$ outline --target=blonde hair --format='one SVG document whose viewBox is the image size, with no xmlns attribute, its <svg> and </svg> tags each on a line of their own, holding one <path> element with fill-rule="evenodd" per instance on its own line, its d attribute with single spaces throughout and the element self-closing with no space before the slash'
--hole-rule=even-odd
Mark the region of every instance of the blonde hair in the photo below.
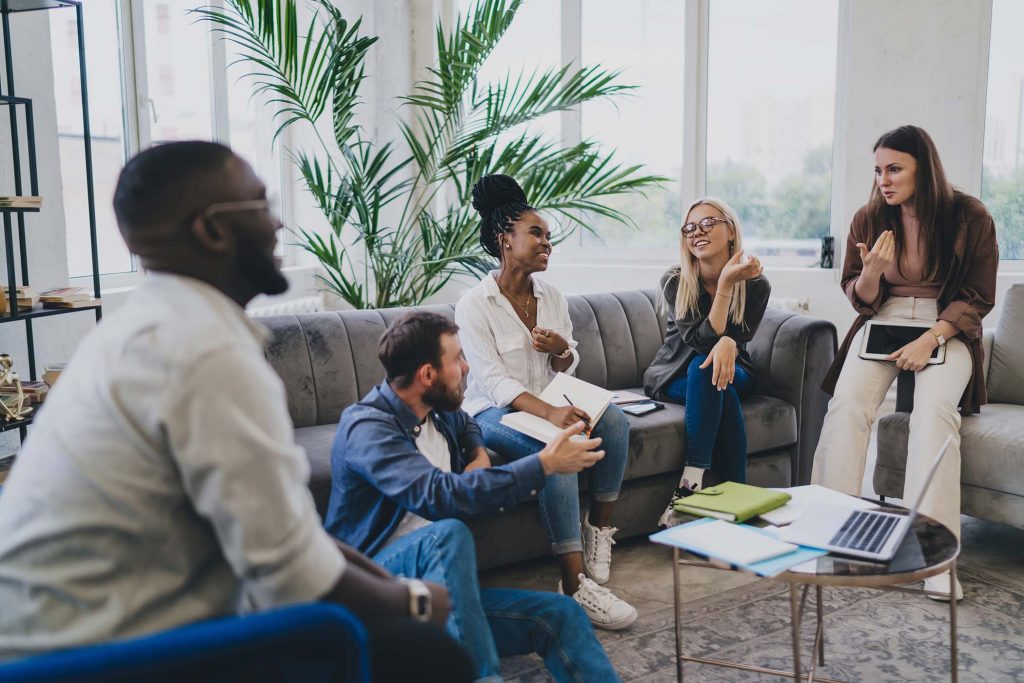
<svg viewBox="0 0 1024 683">
<path fill-rule="evenodd" d="M 698 303 L 703 287 L 700 279 L 699 264 L 696 258 L 686 246 L 686 237 L 680 234 L 680 245 L 679 277 L 675 303 L 675 318 L 683 318 L 690 314 L 698 315 Z M 693 202 L 684 213 L 684 221 L 688 218 L 693 209 L 701 205 L 708 205 L 719 211 L 729 222 L 733 229 L 734 237 L 730 250 L 730 257 L 742 248 L 742 236 L 739 218 L 731 207 L 721 200 L 709 196 Z M 729 318 L 734 324 L 743 325 L 746 299 L 746 281 L 735 284 L 732 288 L 729 310 Z"/>
</svg>

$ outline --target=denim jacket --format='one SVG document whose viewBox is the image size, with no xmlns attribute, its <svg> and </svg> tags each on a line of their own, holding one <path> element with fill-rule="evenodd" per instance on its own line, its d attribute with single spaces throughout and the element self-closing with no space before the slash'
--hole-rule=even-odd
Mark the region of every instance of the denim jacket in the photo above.
<svg viewBox="0 0 1024 683">
<path fill-rule="evenodd" d="M 461 473 L 477 448 L 483 446 L 481 431 L 473 419 L 462 410 L 432 412 L 435 425 L 447 441 L 452 458 L 450 473 L 433 466 L 417 449 L 415 440 L 419 430 L 419 420 L 385 380 L 360 401 L 343 412 L 331 453 L 332 486 L 325 527 L 336 538 L 371 556 L 380 550 L 395 531 L 407 511 L 432 521 L 448 518 L 465 518 L 504 510 L 535 498 L 545 482 L 543 469 L 537 454 L 504 465 L 477 469 L 467 474 Z"/>
</svg>

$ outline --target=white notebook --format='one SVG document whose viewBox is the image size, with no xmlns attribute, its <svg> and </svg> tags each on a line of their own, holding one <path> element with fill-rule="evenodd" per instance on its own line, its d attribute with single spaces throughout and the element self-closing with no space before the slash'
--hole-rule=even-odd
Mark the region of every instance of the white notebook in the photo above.
<svg viewBox="0 0 1024 683">
<path fill-rule="evenodd" d="M 613 392 L 560 372 L 552 380 L 538 398 L 555 407 L 567 406 L 571 404 L 587 413 L 591 418 L 591 429 L 596 425 L 612 400 Z M 531 414 L 519 411 L 505 414 L 501 419 L 502 423 L 546 444 L 552 442 L 562 430 L 547 420 Z"/>
<path fill-rule="evenodd" d="M 739 565 L 748 565 L 795 551 L 798 546 L 771 538 L 763 534 L 743 526 L 719 520 L 715 520 L 704 524 L 677 526 L 665 533 L 677 545 L 706 556 Z"/>
<path fill-rule="evenodd" d="M 862 510 L 875 509 L 879 506 L 870 502 L 818 485 L 806 485 L 793 487 L 775 489 L 789 494 L 792 498 L 786 504 L 758 516 L 770 524 L 778 526 L 790 524 L 802 515 L 814 503 L 825 503 L 846 508 L 852 510 Z"/>
</svg>

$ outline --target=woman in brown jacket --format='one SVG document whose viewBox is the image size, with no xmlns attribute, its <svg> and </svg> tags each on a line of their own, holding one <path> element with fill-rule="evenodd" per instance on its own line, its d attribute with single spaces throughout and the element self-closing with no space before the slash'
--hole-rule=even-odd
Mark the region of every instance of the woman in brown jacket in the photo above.
<svg viewBox="0 0 1024 683">
<path fill-rule="evenodd" d="M 860 493 L 872 423 L 879 405 L 901 369 L 916 372 L 914 407 L 911 417 L 904 498 L 915 499 L 940 448 L 948 435 L 954 435 L 954 445 L 946 454 L 919 509 L 944 524 L 959 537 L 960 487 L 959 429 L 962 415 L 974 414 L 987 401 L 983 377 L 982 318 L 993 308 L 998 256 L 994 222 L 980 201 L 950 187 L 932 139 L 923 129 L 907 125 L 884 134 L 875 144 L 875 181 L 868 204 L 856 213 L 849 232 L 841 285 L 859 315 L 848 334 L 822 387 L 832 396 L 815 456 L 812 481 L 856 496 Z M 869 320 L 915 321 L 930 327 L 882 361 L 859 358 L 864 324 Z M 925 589 L 949 597 L 949 574 L 926 579 Z M 944 364 L 927 364 L 935 347 L 946 345 Z M 962 588 L 956 584 L 957 599 L 962 598 Z"/>
</svg>

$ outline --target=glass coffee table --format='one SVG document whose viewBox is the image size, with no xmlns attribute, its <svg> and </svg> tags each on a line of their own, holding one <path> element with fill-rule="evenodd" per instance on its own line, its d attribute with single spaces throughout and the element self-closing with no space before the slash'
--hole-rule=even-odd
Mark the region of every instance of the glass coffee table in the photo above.
<svg viewBox="0 0 1024 683">
<path fill-rule="evenodd" d="M 793 671 L 785 671 L 723 660 L 687 656 L 682 653 L 683 638 L 681 622 L 682 596 L 681 566 L 694 566 L 736 571 L 719 563 L 709 562 L 678 548 L 673 548 L 673 577 L 677 680 L 683 682 L 683 662 L 691 662 L 788 677 L 795 681 L 821 681 L 825 683 L 842 683 L 834 679 L 815 676 L 816 667 L 825 664 L 825 630 L 822 605 L 824 587 L 864 587 L 926 595 L 928 591 L 904 586 L 944 572 L 950 571 L 950 595 L 954 594 L 960 545 L 953 532 L 938 522 L 920 513 L 894 559 L 887 564 L 850 559 L 829 554 L 793 568 L 777 576 L 765 579 L 789 584 L 793 656 Z M 800 626 L 811 586 L 815 593 L 816 628 L 809 669 L 805 673 L 801 664 Z M 950 681 L 957 682 L 957 600 L 951 599 L 949 603 L 950 637 Z M 907 514 L 906 508 L 882 504 L 880 509 L 901 514 Z"/>
</svg>

